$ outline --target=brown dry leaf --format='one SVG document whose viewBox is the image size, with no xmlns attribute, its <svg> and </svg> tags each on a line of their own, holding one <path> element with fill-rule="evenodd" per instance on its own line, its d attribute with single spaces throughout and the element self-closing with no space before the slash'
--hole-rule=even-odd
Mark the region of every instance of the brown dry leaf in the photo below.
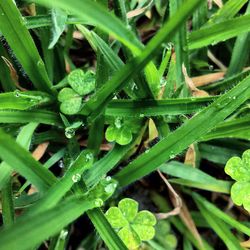
<svg viewBox="0 0 250 250">
<path fill-rule="evenodd" d="M 224 7 L 223 6 L 223 4 L 222 0 L 213 0 L 214 3 L 220 8 Z"/>
<path fill-rule="evenodd" d="M 240 242 L 240 244 L 242 247 L 247 248 L 249 249 L 250 247 L 250 238 L 249 240 L 242 242 Z"/>
<path fill-rule="evenodd" d="M 192 77 L 191 79 L 196 87 L 204 86 L 214 82 L 220 80 L 224 78 L 225 72 L 215 72 L 217 73 L 212 73 L 208 74 L 195 77 Z"/>
<path fill-rule="evenodd" d="M 196 154 L 194 146 L 194 144 L 191 144 L 188 149 L 185 155 L 185 158 L 184 163 L 187 165 L 191 165 L 189 166 L 195 167 L 196 163 L 195 165 L 196 161 Z"/>
<path fill-rule="evenodd" d="M 100 149 L 100 150 L 105 151 L 110 151 L 112 149 L 112 145 L 110 144 L 101 144 Z M 88 140 L 82 140 L 80 141 L 79 142 L 80 147 L 81 146 L 85 146 L 86 147 L 88 142 L 86 141 Z"/>
<path fill-rule="evenodd" d="M 19 78 L 17 73 L 11 62 L 6 58 L 3 56 L 1 56 L 1 57 L 9 69 L 11 78 L 17 87 L 18 88 L 23 91 L 26 91 L 26 89 L 20 86 L 19 82 Z"/>
<path fill-rule="evenodd" d="M 205 91 L 201 90 L 200 90 L 195 86 L 191 78 L 188 76 L 186 68 L 184 64 L 182 64 L 182 70 L 185 80 L 186 83 L 190 90 L 191 90 L 192 96 L 197 97 L 205 97 L 210 95 Z"/>
<path fill-rule="evenodd" d="M 187 227 L 189 230 L 193 235 L 196 239 L 201 247 L 202 249 L 203 247 L 203 245 L 201 237 L 193 220 L 187 206 L 186 205 L 183 199 L 182 200 L 182 205 L 181 210 L 179 215 L 182 221 Z"/>
<path fill-rule="evenodd" d="M 33 151 L 32 156 L 38 161 L 40 160 L 45 153 L 49 145 L 49 142 L 46 142 L 39 144 L 35 150 Z"/>
<path fill-rule="evenodd" d="M 151 1 L 148 5 L 142 8 L 138 8 L 134 10 L 127 12 L 127 18 L 129 19 L 140 15 L 144 13 L 145 11 L 146 16 L 150 19 L 152 15 L 150 11 L 147 11 L 148 9 L 151 5 L 153 1 Z"/>
<path fill-rule="evenodd" d="M 174 216 L 180 214 L 182 206 L 182 201 L 180 197 L 176 192 L 168 181 L 162 173 L 158 170 L 157 171 L 161 178 L 167 186 L 169 190 L 170 194 L 170 197 L 172 202 L 174 206 L 174 209 L 172 211 L 165 213 L 160 213 L 156 214 L 156 217 L 159 219 L 165 219 L 171 216 Z"/>
<path fill-rule="evenodd" d="M 197 240 L 201 247 L 202 249 L 203 247 L 201 237 L 198 231 L 189 211 L 184 201 L 177 192 L 176 192 L 168 181 L 162 173 L 158 170 L 158 173 L 167 186 L 170 192 L 170 198 L 174 207 L 175 207 L 173 210 L 167 213 L 159 213 L 155 216 L 159 219 L 165 219 L 171 216 L 178 215 L 179 215 L 182 221 L 190 231 Z"/>
</svg>

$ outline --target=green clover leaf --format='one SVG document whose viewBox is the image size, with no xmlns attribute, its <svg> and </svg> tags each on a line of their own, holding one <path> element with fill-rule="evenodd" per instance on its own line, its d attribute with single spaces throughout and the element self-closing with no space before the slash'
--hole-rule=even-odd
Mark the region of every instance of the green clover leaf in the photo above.
<svg viewBox="0 0 250 250">
<path fill-rule="evenodd" d="M 110 118 L 107 119 L 109 124 L 110 124 L 105 133 L 105 138 L 110 142 L 114 142 L 114 141 L 121 145 L 125 145 L 129 144 L 132 140 L 133 136 L 133 133 L 137 133 L 137 132 L 140 128 L 141 124 L 141 120 L 139 119 L 134 118 L 132 119 L 118 117 L 114 119 Z"/>
<path fill-rule="evenodd" d="M 58 96 L 58 100 L 61 102 L 60 109 L 62 113 L 70 115 L 75 114 L 80 111 L 80 110 L 82 103 L 82 99 L 75 91 L 70 88 L 64 88 L 59 92 Z"/>
<path fill-rule="evenodd" d="M 129 198 L 125 198 L 118 203 L 118 207 L 113 207 L 109 208 L 105 215 L 112 227 L 118 231 L 118 235 L 129 249 L 136 249 L 140 245 L 142 241 L 147 241 L 153 238 L 155 234 L 154 226 L 156 223 L 156 219 L 154 215 L 150 212 L 145 210 L 138 212 L 138 203 L 134 200 Z"/>
<path fill-rule="evenodd" d="M 246 150 L 242 155 L 242 159 L 238 157 L 233 157 L 229 159 L 225 167 L 225 172 L 229 175 L 230 175 L 232 179 L 236 180 L 236 182 L 232 185 L 231 192 L 231 197 L 233 201 L 236 205 L 243 205 L 243 206 L 246 210 L 250 211 L 250 150 Z"/>
<path fill-rule="evenodd" d="M 95 76 L 93 72 L 89 71 L 88 70 L 85 74 L 84 71 L 80 69 L 75 69 L 77 70 L 73 70 L 68 76 L 67 79 L 69 84 L 75 92 L 82 96 L 82 95 L 86 95 L 93 91 L 95 88 Z"/>
</svg>

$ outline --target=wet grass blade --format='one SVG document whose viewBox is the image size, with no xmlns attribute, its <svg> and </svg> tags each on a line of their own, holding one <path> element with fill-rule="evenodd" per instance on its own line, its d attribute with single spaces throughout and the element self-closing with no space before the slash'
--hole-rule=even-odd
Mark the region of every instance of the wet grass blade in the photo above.
<svg viewBox="0 0 250 250">
<path fill-rule="evenodd" d="M 16 223 L 11 226 L 0 232 L 0 241 L 1 249 L 15 249 L 24 250 L 32 248 L 36 246 L 48 238 L 48 237 L 53 236 L 70 223 L 76 219 L 80 216 L 87 210 L 96 207 L 95 200 L 89 200 L 87 201 L 83 198 L 78 197 L 74 197 L 63 202 L 59 204 L 55 207 L 44 212 L 32 215 L 27 215 L 20 217 Z"/>
<path fill-rule="evenodd" d="M 118 173 L 116 177 L 122 186 L 127 185 L 157 169 L 161 164 L 175 156 L 175 155 L 180 153 L 192 143 L 194 142 L 209 131 L 234 111 L 249 98 L 250 92 L 250 77 L 248 77 L 239 84 L 218 99 L 191 119 L 186 122 L 179 128 L 148 150 L 147 154 L 142 154 L 136 159 Z"/>
<path fill-rule="evenodd" d="M 176 31 L 179 27 L 186 19 L 194 9 L 198 7 L 201 1 L 197 0 L 189 0 L 183 4 L 176 14 L 177 18 L 171 18 L 158 32 L 151 40 L 140 55 L 134 58 L 117 72 L 110 81 L 107 82 L 103 87 L 99 89 L 93 97 L 83 106 L 82 113 L 88 115 L 91 113 L 104 107 L 105 104 L 113 97 L 114 93 L 122 88 L 128 80 L 130 80 L 136 72 L 138 72 L 143 69 L 152 58 L 157 54 L 162 43 L 168 41 L 174 35 Z"/>
<path fill-rule="evenodd" d="M 1 129 L 0 132 L 0 156 L 2 160 L 3 160 L 10 166 L 15 170 L 22 175 L 33 184 L 41 191 L 45 191 L 56 179 L 54 175 L 49 171 L 42 166 L 39 162 L 35 160 L 29 152 L 15 142 L 15 140 Z"/>
<path fill-rule="evenodd" d="M 35 122 L 43 124 L 53 125 L 61 127 L 62 125 L 61 119 L 57 113 L 52 112 L 44 110 L 31 110 L 27 111 L 13 110 L 0 110 L 0 122 L 3 123 L 22 123 Z"/>
<path fill-rule="evenodd" d="M 87 214 L 91 220 L 94 225 L 96 230 L 97 230 L 101 237 L 107 245 L 108 249 L 113 250 L 127 250 L 127 248 L 124 244 L 119 237 L 112 228 L 101 210 L 102 209 L 96 208 L 88 211 Z"/>
<path fill-rule="evenodd" d="M 207 97 L 205 98 L 198 98 L 168 99 L 156 101 L 157 100 L 145 100 L 141 101 L 123 100 L 114 100 L 109 103 L 105 111 L 105 115 L 114 116 L 118 116 L 141 117 L 152 116 L 167 115 L 171 115 L 190 114 L 199 111 L 218 97 Z"/>
<path fill-rule="evenodd" d="M 14 53 L 17 58 L 23 67 L 25 71 L 37 89 L 45 92 L 54 93 L 51 89 L 52 84 L 49 79 L 43 62 L 34 43 L 30 34 L 25 26 L 24 21 L 14 1 L 10 0 L 0 0 L 0 29 Z"/>
<path fill-rule="evenodd" d="M 189 35 L 189 44 L 188 46 L 190 50 L 201 48 L 211 44 L 212 45 L 214 45 L 218 43 L 239 35 L 242 33 L 250 31 L 250 24 L 249 26 L 250 18 L 250 14 L 242 16 L 233 19 L 209 26 L 193 32 Z"/>
<path fill-rule="evenodd" d="M 37 123 L 30 123 L 21 128 L 20 132 L 17 137 L 16 142 L 21 145 L 21 146 L 27 150 L 29 149 L 32 137 L 34 132 L 38 125 Z M 0 190 L 7 184 L 11 177 L 11 174 L 13 170 L 7 163 L 3 162 L 0 165 Z"/>
</svg>

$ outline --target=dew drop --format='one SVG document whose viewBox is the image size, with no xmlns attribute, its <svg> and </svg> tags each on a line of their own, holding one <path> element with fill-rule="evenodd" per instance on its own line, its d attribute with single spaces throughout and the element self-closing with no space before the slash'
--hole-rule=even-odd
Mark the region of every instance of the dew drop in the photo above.
<svg viewBox="0 0 250 250">
<path fill-rule="evenodd" d="M 111 179 L 111 176 L 107 176 L 106 179 L 106 181 L 111 181 L 112 177 Z"/>
<path fill-rule="evenodd" d="M 211 72 L 214 68 L 214 66 L 213 65 L 209 65 L 209 69 Z"/>
<path fill-rule="evenodd" d="M 117 185 L 115 184 L 117 183 L 112 183 L 108 185 L 104 188 L 105 192 L 110 194 L 113 193 Z"/>
<path fill-rule="evenodd" d="M 60 233 L 60 239 L 65 240 L 68 234 L 68 231 L 63 229 Z"/>
<path fill-rule="evenodd" d="M 65 131 L 65 136 L 69 139 L 70 139 L 75 135 L 75 131 L 74 130 L 70 128 L 66 128 Z"/>
<path fill-rule="evenodd" d="M 120 118 L 116 118 L 115 120 L 115 124 L 114 122 L 116 128 L 118 128 L 118 129 L 122 127 L 122 123 Z"/>
<path fill-rule="evenodd" d="M 87 153 L 86 156 L 86 161 L 89 161 L 93 159 L 93 154 L 91 153 Z"/>
<path fill-rule="evenodd" d="M 58 163 L 59 167 L 63 169 L 64 168 L 64 164 L 62 160 L 61 159 Z"/>
<path fill-rule="evenodd" d="M 143 118 L 145 115 L 144 114 L 140 114 L 139 117 Z"/>
<path fill-rule="evenodd" d="M 72 181 L 75 183 L 80 181 L 81 177 L 81 175 L 80 174 L 76 174 L 72 176 Z"/>
<path fill-rule="evenodd" d="M 99 199 L 95 199 L 95 202 L 94 202 L 97 207 L 101 207 L 104 203 L 103 200 L 98 198 Z"/>
<path fill-rule="evenodd" d="M 20 91 L 19 90 L 15 90 L 14 93 L 15 97 L 20 97 Z"/>
</svg>

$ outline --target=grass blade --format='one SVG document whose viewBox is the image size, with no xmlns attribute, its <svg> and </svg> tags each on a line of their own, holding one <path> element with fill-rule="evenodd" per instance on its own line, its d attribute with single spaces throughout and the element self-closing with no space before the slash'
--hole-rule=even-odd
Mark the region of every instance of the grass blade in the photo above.
<svg viewBox="0 0 250 250">
<path fill-rule="evenodd" d="M 164 139 L 162 140 L 150 149 L 147 154 L 143 154 L 133 161 L 115 176 L 122 186 L 127 185 L 153 171 L 160 165 L 173 157 L 177 154 L 180 153 L 191 144 L 222 121 L 242 104 L 249 98 L 250 90 L 250 77 L 246 77 L 242 82 L 222 96 L 187 122 Z"/>
<path fill-rule="evenodd" d="M 238 17 L 231 20 L 226 21 L 203 28 L 197 31 L 192 32 L 189 36 L 189 43 L 188 48 L 191 50 L 201 48 L 211 44 L 211 45 L 215 45 L 219 42 L 224 41 L 245 32 L 249 32 L 250 30 L 249 21 L 250 23 L 250 14 Z"/>
<path fill-rule="evenodd" d="M 0 0 L 0 29 L 4 36 L 8 42 L 15 55 L 32 81 L 35 87 L 39 90 L 44 91 L 50 93 L 54 93 L 51 89 L 52 84 L 49 79 L 43 62 L 32 39 L 32 38 L 25 26 L 24 21 L 14 1 L 10 0 Z"/>
<path fill-rule="evenodd" d="M 34 247 L 38 244 L 47 239 L 48 237 L 53 236 L 66 226 L 77 218 L 81 215 L 87 210 L 96 207 L 95 200 L 91 200 L 87 201 L 78 197 L 66 200 L 55 207 L 39 214 L 22 216 L 13 226 L 9 227 L 4 230 L 1 230 L 0 235 L 0 243 L 1 249 L 14 249 L 25 250 Z"/>
<path fill-rule="evenodd" d="M 123 243 L 119 237 L 112 228 L 103 213 L 99 208 L 94 208 L 96 209 L 90 210 L 87 213 L 89 217 L 94 225 L 99 234 L 106 244 L 109 250 L 126 250 L 127 248 Z"/>
<path fill-rule="evenodd" d="M 40 163 L 33 158 L 29 152 L 24 149 L 24 148 L 17 144 L 13 138 L 1 130 L 0 131 L 0 157 L 10 166 L 15 170 L 25 177 L 41 191 L 45 190 L 52 184 L 53 184 L 56 179 L 54 175 L 49 171 L 43 167 Z"/>
</svg>

